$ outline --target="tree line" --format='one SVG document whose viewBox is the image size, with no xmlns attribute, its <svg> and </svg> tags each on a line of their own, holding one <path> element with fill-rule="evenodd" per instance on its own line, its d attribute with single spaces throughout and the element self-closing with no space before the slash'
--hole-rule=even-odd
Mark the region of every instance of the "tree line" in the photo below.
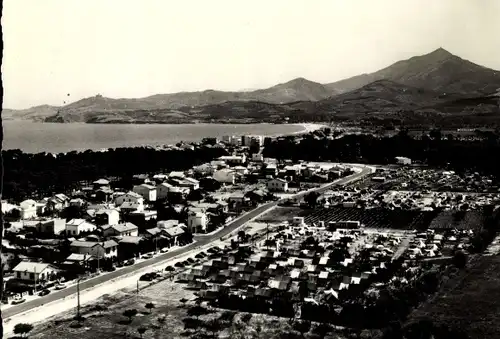
<svg viewBox="0 0 500 339">
<path fill-rule="evenodd" d="M 3 197 L 18 202 L 28 198 L 40 198 L 63 192 L 67 192 L 80 187 L 82 183 L 89 183 L 99 178 L 104 177 L 130 178 L 136 174 L 148 174 L 188 169 L 227 154 L 227 151 L 221 148 L 199 147 L 194 150 L 159 150 L 145 147 L 111 149 L 105 152 L 94 151 L 88 150 L 84 152 L 73 152 L 57 154 L 45 153 L 31 154 L 25 153 L 20 150 L 8 150 L 2 152 L 4 165 Z"/>
<path fill-rule="evenodd" d="M 282 138 L 268 142 L 265 146 L 263 155 L 281 160 L 287 159 L 311 161 L 324 161 L 381 164 L 387 164 L 394 163 L 395 157 L 401 156 L 409 157 L 414 161 L 433 166 L 452 169 L 458 172 L 473 171 L 500 176 L 500 162 L 491 160 L 493 156 L 500 153 L 500 139 L 497 134 L 492 133 L 483 138 L 476 140 L 457 140 L 450 136 L 443 136 L 439 130 L 434 130 L 420 139 L 411 138 L 406 129 L 391 137 L 383 137 L 365 134 L 351 134 L 336 138 L 327 138 L 328 132 L 319 132 L 307 135 L 297 144 L 293 136 Z"/>
</svg>

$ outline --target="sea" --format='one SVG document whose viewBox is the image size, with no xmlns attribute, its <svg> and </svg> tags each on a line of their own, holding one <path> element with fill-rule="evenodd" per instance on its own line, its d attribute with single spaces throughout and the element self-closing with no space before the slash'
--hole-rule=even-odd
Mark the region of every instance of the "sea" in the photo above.
<svg viewBox="0 0 500 339">
<path fill-rule="evenodd" d="M 299 133 L 305 129 L 302 125 L 294 124 L 141 124 L 137 125 L 127 124 L 96 124 L 74 123 L 63 124 L 57 123 L 45 123 L 21 121 L 3 121 L 3 130 L 4 134 L 3 149 L 19 149 L 27 153 L 35 153 L 46 152 L 57 153 L 73 151 L 97 150 L 110 148 L 175 144 L 182 141 L 187 142 L 200 141 L 205 137 L 221 137 L 225 135 L 233 135 L 238 136 L 250 134 L 268 136 L 274 136 Z"/>
</svg>

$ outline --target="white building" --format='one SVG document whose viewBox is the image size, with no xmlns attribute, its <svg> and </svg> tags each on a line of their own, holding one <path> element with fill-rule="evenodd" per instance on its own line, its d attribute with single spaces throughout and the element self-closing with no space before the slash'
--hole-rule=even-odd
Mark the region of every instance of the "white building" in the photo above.
<svg viewBox="0 0 500 339">
<path fill-rule="evenodd" d="M 90 223 L 83 219 L 73 219 L 68 222 L 67 222 L 65 226 L 66 234 L 69 235 L 78 235 L 82 233 L 83 232 L 92 232 L 96 230 L 96 226 L 95 225 Z"/>
<path fill-rule="evenodd" d="M 118 244 L 113 240 L 103 241 L 105 242 L 83 241 L 73 241 L 70 246 L 72 253 L 86 254 L 91 255 L 97 258 L 112 258 L 117 256 Z"/>
<path fill-rule="evenodd" d="M 157 199 L 163 199 L 167 198 L 168 194 L 170 191 L 174 186 L 168 183 L 164 182 L 156 186 L 157 194 Z"/>
<path fill-rule="evenodd" d="M 188 219 L 187 224 L 188 230 L 192 233 L 205 232 L 208 224 L 208 218 L 206 214 L 202 212 L 193 212 L 195 211 L 188 213 Z"/>
<path fill-rule="evenodd" d="M 395 159 L 397 164 L 404 165 L 410 165 L 411 163 L 411 159 L 406 157 L 396 157 Z"/>
<path fill-rule="evenodd" d="M 217 159 L 231 165 L 239 165 L 244 164 L 246 160 L 246 156 L 244 154 L 242 155 L 234 155 L 222 156 Z"/>
<path fill-rule="evenodd" d="M 217 171 L 213 174 L 213 178 L 217 181 L 221 183 L 223 183 L 234 184 L 235 182 L 236 177 L 236 173 L 234 170 L 230 169 L 222 169 Z"/>
<path fill-rule="evenodd" d="M 269 191 L 280 192 L 287 192 L 288 190 L 288 183 L 286 180 L 279 178 L 272 178 L 274 179 L 270 179 L 267 183 L 267 187 Z"/>
<path fill-rule="evenodd" d="M 139 204 L 143 204 L 144 200 L 144 199 L 140 194 L 130 191 L 132 192 L 124 193 L 118 193 L 115 195 L 114 202 L 116 206 L 120 206 L 125 202 L 131 202 Z"/>
<path fill-rule="evenodd" d="M 37 232 L 47 234 L 58 235 L 65 231 L 66 229 L 66 220 L 61 218 L 54 218 L 50 219 L 42 220 L 36 225 Z"/>
<path fill-rule="evenodd" d="M 116 236 L 138 236 L 138 227 L 131 223 L 128 222 L 124 223 L 115 225 L 111 225 L 108 227 L 103 227 L 103 234 L 105 237 Z"/>
<path fill-rule="evenodd" d="M 133 192 L 137 193 L 143 197 L 146 201 L 156 201 L 157 194 L 156 189 L 156 187 L 148 184 L 140 184 L 142 185 L 137 185 L 133 187 Z"/>
<path fill-rule="evenodd" d="M 37 215 L 37 205 L 35 200 L 29 199 L 20 203 L 21 217 L 23 219 L 28 219 L 35 218 Z"/>
<path fill-rule="evenodd" d="M 118 210 L 114 209 L 101 209 L 96 212 L 96 219 L 100 219 L 100 224 L 109 224 L 114 225 L 119 223 L 120 219 L 120 214 Z"/>
<path fill-rule="evenodd" d="M 59 271 L 56 267 L 46 263 L 40 263 L 36 262 L 22 261 L 13 270 L 16 279 L 33 282 L 45 281 L 54 280 L 56 277 Z"/>
</svg>

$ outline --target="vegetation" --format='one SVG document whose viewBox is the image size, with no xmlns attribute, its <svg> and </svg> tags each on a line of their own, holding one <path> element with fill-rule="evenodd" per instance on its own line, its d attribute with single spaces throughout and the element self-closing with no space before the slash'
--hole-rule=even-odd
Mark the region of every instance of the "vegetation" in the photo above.
<svg viewBox="0 0 500 339">
<path fill-rule="evenodd" d="M 123 312 L 123 316 L 127 317 L 130 323 L 131 322 L 132 322 L 133 317 L 135 317 L 138 313 L 139 312 L 135 309 L 128 309 Z"/>
<path fill-rule="evenodd" d="M 21 337 L 26 337 L 26 336 L 29 332 L 33 330 L 33 325 L 25 323 L 19 323 L 14 326 L 14 331 L 13 329 L 14 334 L 19 335 L 23 336 Z"/>
<path fill-rule="evenodd" d="M 153 311 L 151 310 L 155 308 L 155 304 L 151 302 L 150 302 L 146 304 L 145 307 L 145 308 L 149 310 L 149 314 L 150 313 Z"/>
<path fill-rule="evenodd" d="M 194 150 L 159 150 L 143 147 L 123 148 L 111 149 L 106 152 L 94 152 L 89 150 L 84 152 L 72 152 L 54 155 L 49 153 L 27 154 L 19 150 L 12 150 L 2 151 L 4 166 L 4 175 L 3 198 L 12 199 L 18 202 L 28 198 L 35 199 L 44 197 L 78 188 L 84 183 L 89 184 L 102 177 L 116 177 L 121 179 L 114 184 L 119 188 L 131 189 L 134 183 L 133 176 L 139 173 L 155 173 L 164 171 L 185 170 L 212 160 L 227 153 L 224 149 L 216 148 L 200 147 Z"/>
</svg>

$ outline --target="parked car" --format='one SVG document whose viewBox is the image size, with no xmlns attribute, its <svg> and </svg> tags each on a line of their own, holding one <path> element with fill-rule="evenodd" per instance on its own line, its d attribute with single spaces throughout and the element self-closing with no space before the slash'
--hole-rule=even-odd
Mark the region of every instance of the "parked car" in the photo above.
<svg viewBox="0 0 500 339">
<path fill-rule="evenodd" d="M 151 273 L 146 273 L 141 276 L 139 280 L 144 281 L 151 281 L 155 279 L 156 277 L 154 273 L 153 274 Z"/>
<path fill-rule="evenodd" d="M 50 294 L 50 290 L 46 289 L 43 290 L 37 294 L 40 296 L 44 296 Z"/>
<path fill-rule="evenodd" d="M 13 305 L 17 305 L 22 303 L 26 301 L 26 299 L 19 297 L 17 298 L 16 298 L 13 300 L 12 300 L 11 304 Z"/>
<path fill-rule="evenodd" d="M 135 259 L 131 259 L 127 261 L 126 261 L 124 265 L 127 266 L 129 266 L 135 264 Z"/>
<path fill-rule="evenodd" d="M 61 290 L 66 288 L 66 285 L 62 284 L 59 284 L 55 286 L 56 291 L 57 290 Z"/>
<path fill-rule="evenodd" d="M 168 247 L 165 247 L 161 249 L 160 252 L 163 253 L 167 253 L 169 249 Z"/>
<path fill-rule="evenodd" d="M 178 262 L 173 266 L 178 267 L 180 267 L 181 268 L 185 266 L 182 262 Z"/>
<path fill-rule="evenodd" d="M 153 254 L 152 253 L 148 253 L 143 255 L 140 257 L 143 259 L 149 259 L 153 258 Z"/>
</svg>

